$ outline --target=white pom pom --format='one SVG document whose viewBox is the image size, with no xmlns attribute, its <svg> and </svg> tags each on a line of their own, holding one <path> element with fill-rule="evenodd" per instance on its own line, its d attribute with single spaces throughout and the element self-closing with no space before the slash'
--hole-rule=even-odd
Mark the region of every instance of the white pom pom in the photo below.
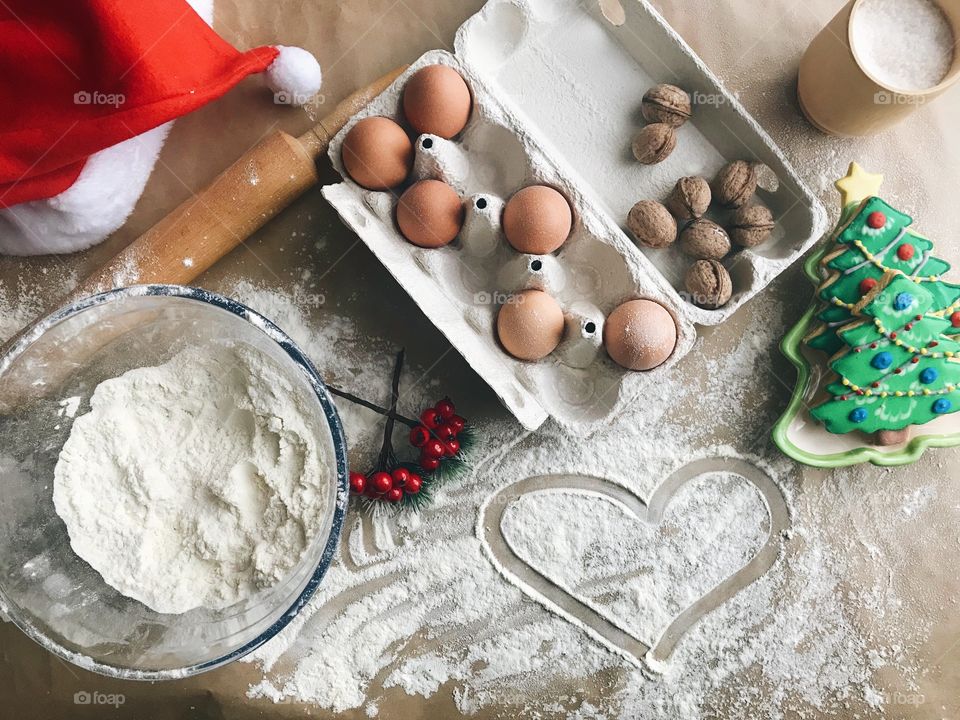
<svg viewBox="0 0 960 720">
<path fill-rule="evenodd" d="M 312 54 L 299 47 L 275 46 L 279 53 L 276 59 L 271 63 L 266 72 L 267 83 L 273 92 L 277 103 L 299 105 L 306 104 L 319 92 L 322 81 L 322 72 L 319 64 Z"/>
</svg>

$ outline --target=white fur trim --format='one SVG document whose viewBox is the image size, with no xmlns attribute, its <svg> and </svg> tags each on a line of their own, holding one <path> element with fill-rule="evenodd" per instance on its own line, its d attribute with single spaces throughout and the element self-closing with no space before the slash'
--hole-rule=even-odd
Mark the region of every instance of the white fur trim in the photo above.
<svg viewBox="0 0 960 720">
<path fill-rule="evenodd" d="M 195 11 L 208 25 L 212 26 L 213 22 L 214 8 L 213 0 L 187 0 L 187 1 Z"/>
<path fill-rule="evenodd" d="M 100 242 L 126 221 L 143 191 L 164 141 L 171 127 L 171 122 L 94 154 L 89 158 L 75 183 L 63 193 L 48 199 L 23 203 L 0 211 L 0 253 L 10 255 L 64 254 L 86 249 Z"/>
<path fill-rule="evenodd" d="M 75 183 L 64 192 L 52 198 L 24 203 L 0 211 L 0 254 L 19 255 L 64 254 L 86 249 L 100 242 L 121 226 L 129 216 L 141 195 L 172 124 L 169 122 L 140 135 L 96 153 L 89 158 Z M 208 25 L 213 25 L 213 0 L 188 0 L 189 4 Z"/>
<path fill-rule="evenodd" d="M 266 73 L 267 83 L 273 92 L 277 103 L 284 104 L 302 105 L 307 103 L 319 92 L 322 82 L 322 72 L 319 64 L 312 54 L 299 47 L 275 46 L 280 53 L 267 69 Z"/>
</svg>

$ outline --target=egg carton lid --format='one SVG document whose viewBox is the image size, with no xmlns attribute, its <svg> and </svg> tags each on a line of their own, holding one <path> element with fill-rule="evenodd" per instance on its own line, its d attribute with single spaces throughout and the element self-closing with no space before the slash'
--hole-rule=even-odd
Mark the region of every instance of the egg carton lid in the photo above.
<svg viewBox="0 0 960 720">
<path fill-rule="evenodd" d="M 495 96 L 508 99 L 537 129 L 542 143 L 593 204 L 623 229 L 629 210 L 638 199 L 664 199 L 680 176 L 701 175 L 711 180 L 724 162 L 745 158 L 766 167 L 773 186 L 758 189 L 758 197 L 773 210 L 778 225 L 777 236 L 760 247 L 739 251 L 730 267 L 736 289 L 732 300 L 718 310 L 706 310 L 685 301 L 676 290 L 689 263 L 676 248 L 644 253 L 666 279 L 686 318 L 699 325 L 719 325 L 815 244 L 828 229 L 827 210 L 795 171 L 778 146 L 715 75 L 647 0 L 490 0 L 460 27 L 455 38 L 455 54 Z M 678 133 L 678 145 L 706 140 L 699 158 L 681 157 L 679 147 L 669 159 L 655 166 L 640 165 L 630 153 L 630 140 L 645 121 L 639 115 L 640 98 L 656 83 L 676 84 L 692 95 L 694 116 Z"/>
<path fill-rule="evenodd" d="M 573 0 L 492 0 L 465 22 L 456 35 L 456 57 L 437 51 L 425 54 L 361 115 L 386 113 L 388 95 L 396 95 L 411 72 L 425 64 L 440 62 L 462 66 L 468 73 L 476 97 L 496 98 L 535 139 L 534 143 L 575 190 L 579 204 L 590 207 L 582 216 L 620 252 L 632 275 L 642 277 L 637 291 L 650 291 L 676 315 L 680 335 L 677 349 L 667 365 L 675 363 L 692 348 L 696 333 L 692 324 L 720 324 L 818 240 L 828 224 L 826 211 L 793 170 L 775 144 L 646 0 L 631 1 L 616 25 L 602 13 L 618 0 L 582 3 Z M 726 160 L 752 159 L 767 166 L 777 178 L 777 186 L 761 192 L 761 198 L 773 209 L 783 233 L 774 248 L 742 251 L 732 274 L 746 289 L 719 311 L 706 311 L 686 302 L 668 279 L 672 267 L 638 249 L 621 228 L 629 208 L 637 199 L 664 197 L 679 176 L 697 174 L 710 177 Z M 644 92 L 657 82 L 674 82 L 694 94 L 713 97 L 709 122 L 693 120 L 688 135 L 710 146 L 699 167 L 641 166 L 629 154 L 630 139 L 642 122 L 636 111 Z M 536 428 L 554 413 L 530 387 L 525 371 L 514 372 L 475 321 L 435 300 L 444 292 L 432 283 L 404 283 L 406 290 L 525 427 Z M 414 270 L 418 258 L 407 244 L 396 242 L 395 229 L 385 226 L 379 211 L 358 199 L 357 188 L 349 182 L 324 187 L 323 194 L 399 281 Z M 634 399 L 659 373 L 624 373 L 630 375 L 618 389 L 617 406 Z M 338 150 L 351 123 L 332 141 L 329 152 L 335 167 L 343 173 Z"/>
</svg>

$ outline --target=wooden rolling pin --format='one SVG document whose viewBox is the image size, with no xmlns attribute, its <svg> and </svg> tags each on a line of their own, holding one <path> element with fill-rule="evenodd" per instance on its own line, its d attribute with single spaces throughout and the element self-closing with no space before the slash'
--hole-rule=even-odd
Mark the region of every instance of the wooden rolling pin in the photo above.
<svg viewBox="0 0 960 720">
<path fill-rule="evenodd" d="M 318 181 L 317 160 L 327 149 L 330 141 L 349 119 L 389 86 L 405 70 L 406 66 L 394 70 L 346 98 L 312 128 L 297 139 L 281 130 L 271 134 L 230 166 L 205 188 L 187 200 L 78 285 L 62 304 L 114 288 L 118 284 L 188 284 L 240 244 Z"/>
</svg>

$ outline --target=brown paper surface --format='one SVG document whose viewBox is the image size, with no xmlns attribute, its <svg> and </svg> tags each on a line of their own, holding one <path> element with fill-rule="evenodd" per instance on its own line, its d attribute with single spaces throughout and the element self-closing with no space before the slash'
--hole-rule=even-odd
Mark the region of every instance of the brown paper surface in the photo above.
<svg viewBox="0 0 960 720">
<path fill-rule="evenodd" d="M 912 210 L 920 228 L 938 241 L 938 253 L 960 267 L 960 233 L 956 233 L 956 195 L 960 182 L 960 141 L 956 136 L 956 118 L 960 116 L 960 92 L 950 93 L 885 135 L 861 141 L 826 138 L 808 125 L 798 112 L 795 95 L 796 69 L 805 46 L 836 12 L 839 0 L 698 2 L 667 0 L 658 4 L 665 16 L 762 123 L 836 216 L 836 197 L 828 183 L 843 173 L 850 159 L 887 176 L 883 195 Z M 306 47 L 317 54 L 325 72 L 324 95 L 328 106 L 380 74 L 433 48 L 451 47 L 457 26 L 482 6 L 481 0 L 275 0 L 220 0 L 216 12 L 216 29 L 240 48 L 275 42 Z M 330 717 L 329 712 L 313 707 L 246 699 L 247 687 L 261 676 L 254 666 L 240 663 L 184 681 L 150 684 L 113 681 L 70 666 L 42 650 L 9 623 L 0 623 L 0 717 L 71 718 L 193 718 Z M 321 288 L 337 311 L 356 318 L 359 327 L 413 348 L 414 360 L 442 355 L 449 346 L 362 244 L 358 243 L 314 189 L 199 281 L 215 291 L 225 278 L 249 277 L 279 288 L 290 287 L 305 266 L 324 271 Z M 128 224 L 99 247 L 77 256 L 25 260 L 0 257 L 0 280 L 7 288 L 54 287 L 64 277 L 84 275 L 149 227 L 274 127 L 298 134 L 311 125 L 305 111 L 273 105 L 258 79 L 249 79 L 219 101 L 177 122 L 142 198 Z M 908 650 L 912 662 L 926 670 L 921 682 L 924 704 L 894 708 L 897 718 L 957 717 L 960 712 L 960 627 L 955 604 L 960 585 L 960 570 L 954 559 L 960 516 L 960 448 L 929 452 L 917 465 L 894 472 L 920 483 L 937 480 L 940 509 L 928 534 L 918 536 L 900 553 L 912 561 L 889 569 L 897 584 L 914 589 L 897 613 L 905 618 L 922 611 L 936 615 L 930 634 Z M 432 698 L 409 697 L 401 689 L 378 690 L 381 719 L 458 717 L 449 683 Z M 458 383 L 479 413 L 502 418 L 504 411 L 456 353 L 447 353 L 433 371 L 442 386 Z M 798 511 L 820 516 L 819 531 L 842 536 L 856 520 L 862 497 L 828 509 L 809 508 L 802 494 L 794 500 Z M 576 689 L 583 698 L 602 697 L 612 678 L 570 681 L 569 687 L 518 690 L 518 703 L 533 706 L 546 694 Z M 706 332 L 699 353 L 724 352 L 752 310 L 749 305 L 725 326 Z M 800 316 L 811 293 L 798 264 L 775 284 L 776 291 L 799 299 L 788 324 Z M 120 708 L 76 706 L 72 698 L 78 690 L 124 694 Z M 882 644 L 888 618 L 860 618 Z M 828 472 L 806 471 L 806 484 L 830 483 Z M 878 689 L 897 691 L 897 676 L 875 678 Z M 865 470 L 881 489 L 890 476 L 881 468 Z M 772 389 L 770 401 L 785 404 L 789 387 Z M 793 378 L 784 360 L 770 358 L 777 374 Z M 489 707 L 476 717 L 499 717 L 509 710 Z M 366 718 L 363 708 L 338 717 Z M 337 180 L 326 167 L 324 182 Z M 406 318 L 403 323 L 385 321 L 389 316 Z"/>
</svg>

